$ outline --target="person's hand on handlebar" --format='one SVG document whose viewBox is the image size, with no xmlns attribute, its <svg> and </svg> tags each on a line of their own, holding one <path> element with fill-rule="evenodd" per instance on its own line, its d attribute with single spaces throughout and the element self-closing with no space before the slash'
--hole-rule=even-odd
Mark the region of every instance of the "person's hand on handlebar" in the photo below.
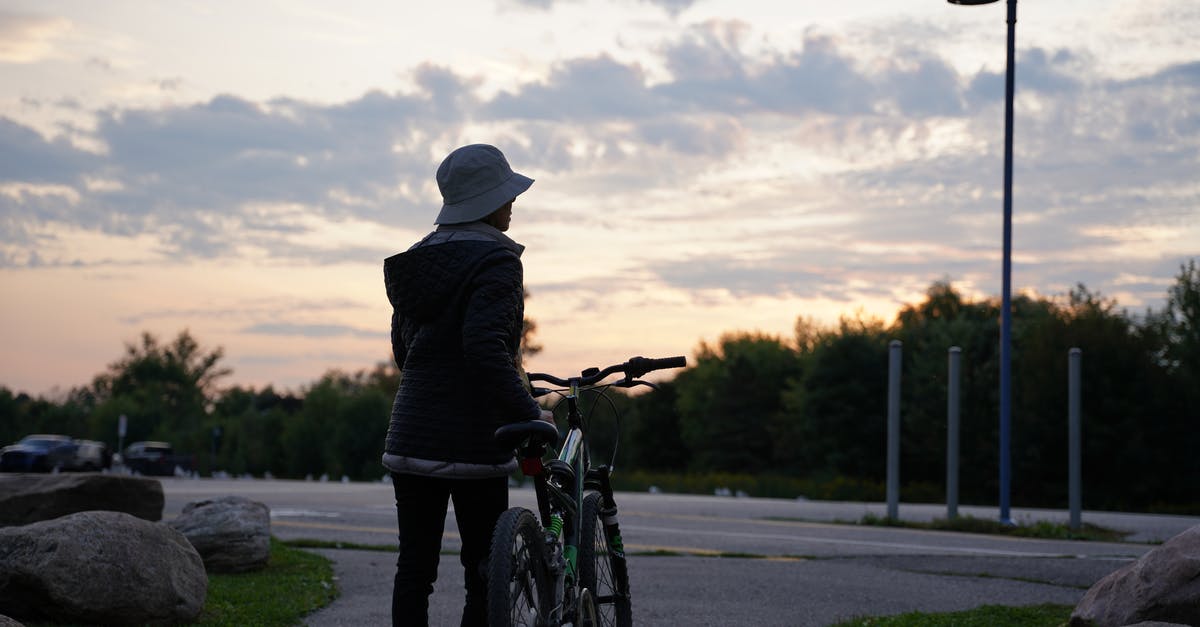
<svg viewBox="0 0 1200 627">
<path fill-rule="evenodd" d="M 542 409 L 540 419 L 547 422 L 551 424 L 555 424 L 555 420 L 554 413 L 548 410 Z"/>
</svg>

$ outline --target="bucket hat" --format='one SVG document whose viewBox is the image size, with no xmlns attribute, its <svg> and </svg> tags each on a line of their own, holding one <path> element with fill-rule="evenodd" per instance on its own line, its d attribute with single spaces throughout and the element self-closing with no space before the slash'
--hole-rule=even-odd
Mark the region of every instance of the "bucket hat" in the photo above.
<svg viewBox="0 0 1200 627">
<path fill-rule="evenodd" d="M 485 144 L 472 144 L 455 149 L 443 160 L 437 171 L 436 178 L 444 203 L 434 222 L 438 224 L 456 224 L 472 222 L 486 217 L 529 188 L 534 180 L 512 170 L 502 152 L 493 146 Z"/>
</svg>

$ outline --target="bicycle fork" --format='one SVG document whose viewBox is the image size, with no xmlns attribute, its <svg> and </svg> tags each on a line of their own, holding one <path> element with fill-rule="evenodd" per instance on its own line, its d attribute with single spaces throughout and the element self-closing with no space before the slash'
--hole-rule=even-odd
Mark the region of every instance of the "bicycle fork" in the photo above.
<svg viewBox="0 0 1200 627">
<path fill-rule="evenodd" d="M 610 470 L 608 466 L 602 466 L 589 472 L 588 483 L 600 493 L 602 501 L 600 513 L 601 521 L 608 544 L 608 549 L 617 559 L 610 562 L 614 576 L 614 596 L 629 598 L 630 592 L 629 587 L 619 582 L 628 582 L 626 556 L 618 518 L 618 509 L 614 499 L 610 481 Z M 606 597 L 597 597 L 597 603 L 613 602 L 614 599 Z"/>
<path fill-rule="evenodd" d="M 564 513 L 550 496 L 547 473 L 539 472 L 534 478 L 534 486 L 543 525 L 544 562 L 543 567 L 555 584 L 549 592 L 553 595 L 543 607 L 547 614 L 544 618 L 547 625 L 558 625 L 562 623 L 567 604 L 566 591 L 572 587 L 576 578 L 576 553 L 573 547 L 565 544 L 564 539 L 565 523 Z"/>
</svg>

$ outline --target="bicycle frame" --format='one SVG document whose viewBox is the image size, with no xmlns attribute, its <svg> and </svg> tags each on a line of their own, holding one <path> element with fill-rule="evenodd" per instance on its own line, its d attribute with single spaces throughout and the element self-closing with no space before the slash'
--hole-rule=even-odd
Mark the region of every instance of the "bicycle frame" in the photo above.
<svg viewBox="0 0 1200 627">
<path fill-rule="evenodd" d="M 587 490 L 597 490 L 601 495 L 606 511 L 605 526 L 615 540 L 614 550 L 622 551 L 615 505 L 609 480 L 609 468 L 606 464 L 596 468 L 590 468 L 590 457 L 586 446 L 582 414 L 579 408 L 580 378 L 570 378 L 564 400 L 567 404 L 567 417 L 568 431 L 556 459 L 547 473 L 540 467 L 532 476 L 542 525 L 553 537 L 553 543 L 561 548 L 562 572 L 555 572 L 558 582 L 552 620 L 560 621 L 578 599 L 578 569 L 577 558 L 581 540 L 581 526 L 579 518 Z M 570 469 L 569 473 L 562 472 L 564 465 Z M 560 598 L 569 590 L 568 598 Z M 571 485 L 562 485 L 566 479 Z"/>
<path fill-rule="evenodd" d="M 542 462 L 548 448 L 557 442 L 558 431 L 545 422 L 535 421 L 507 425 L 497 430 L 497 438 L 519 450 L 521 471 L 533 481 L 542 538 L 539 548 L 537 594 L 527 597 L 528 587 L 517 595 L 530 600 L 522 612 L 537 607 L 538 625 L 562 625 L 565 621 L 591 623 L 597 615 L 597 605 L 614 612 L 617 626 L 631 625 L 628 574 L 610 477 L 611 468 L 607 463 L 592 467 L 580 393 L 595 389 L 602 399 L 607 388 L 654 384 L 638 379 L 650 371 L 685 366 L 685 357 L 654 359 L 635 357 L 624 363 L 601 369 L 589 368 L 576 377 L 563 379 L 546 374 L 529 373 L 530 381 L 547 381 L 557 389 L 532 388 L 533 396 L 558 393 L 567 406 L 567 431 L 554 458 Z M 534 515 L 523 508 L 511 508 L 503 518 L 506 537 L 522 524 L 527 534 Z M 508 551 L 518 543 L 493 541 L 493 562 L 503 566 L 512 564 Z M 508 587 L 488 601 L 497 603 L 502 615 L 513 610 Z M 518 587 L 530 585 L 511 578 L 511 571 L 500 569 L 497 581 L 517 582 Z M 605 378 L 617 373 L 626 375 L 622 380 L 604 383 Z M 608 574 L 599 576 L 601 562 Z M 603 549 L 603 557 L 597 559 L 597 551 Z"/>
</svg>

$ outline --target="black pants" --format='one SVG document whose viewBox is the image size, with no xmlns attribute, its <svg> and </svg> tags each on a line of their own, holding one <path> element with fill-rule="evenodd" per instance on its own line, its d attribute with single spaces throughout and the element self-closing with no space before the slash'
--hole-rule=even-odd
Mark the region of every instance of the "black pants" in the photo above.
<svg viewBox="0 0 1200 627">
<path fill-rule="evenodd" d="M 398 517 L 399 537 L 399 553 L 393 591 L 392 616 L 394 626 L 428 626 L 428 600 L 436 580 L 448 499 L 452 499 L 462 544 L 460 560 L 464 568 L 466 595 L 461 626 L 486 626 L 487 600 L 485 570 L 494 526 L 499 517 L 508 507 L 507 477 L 479 479 L 449 479 L 392 473 Z"/>
</svg>

